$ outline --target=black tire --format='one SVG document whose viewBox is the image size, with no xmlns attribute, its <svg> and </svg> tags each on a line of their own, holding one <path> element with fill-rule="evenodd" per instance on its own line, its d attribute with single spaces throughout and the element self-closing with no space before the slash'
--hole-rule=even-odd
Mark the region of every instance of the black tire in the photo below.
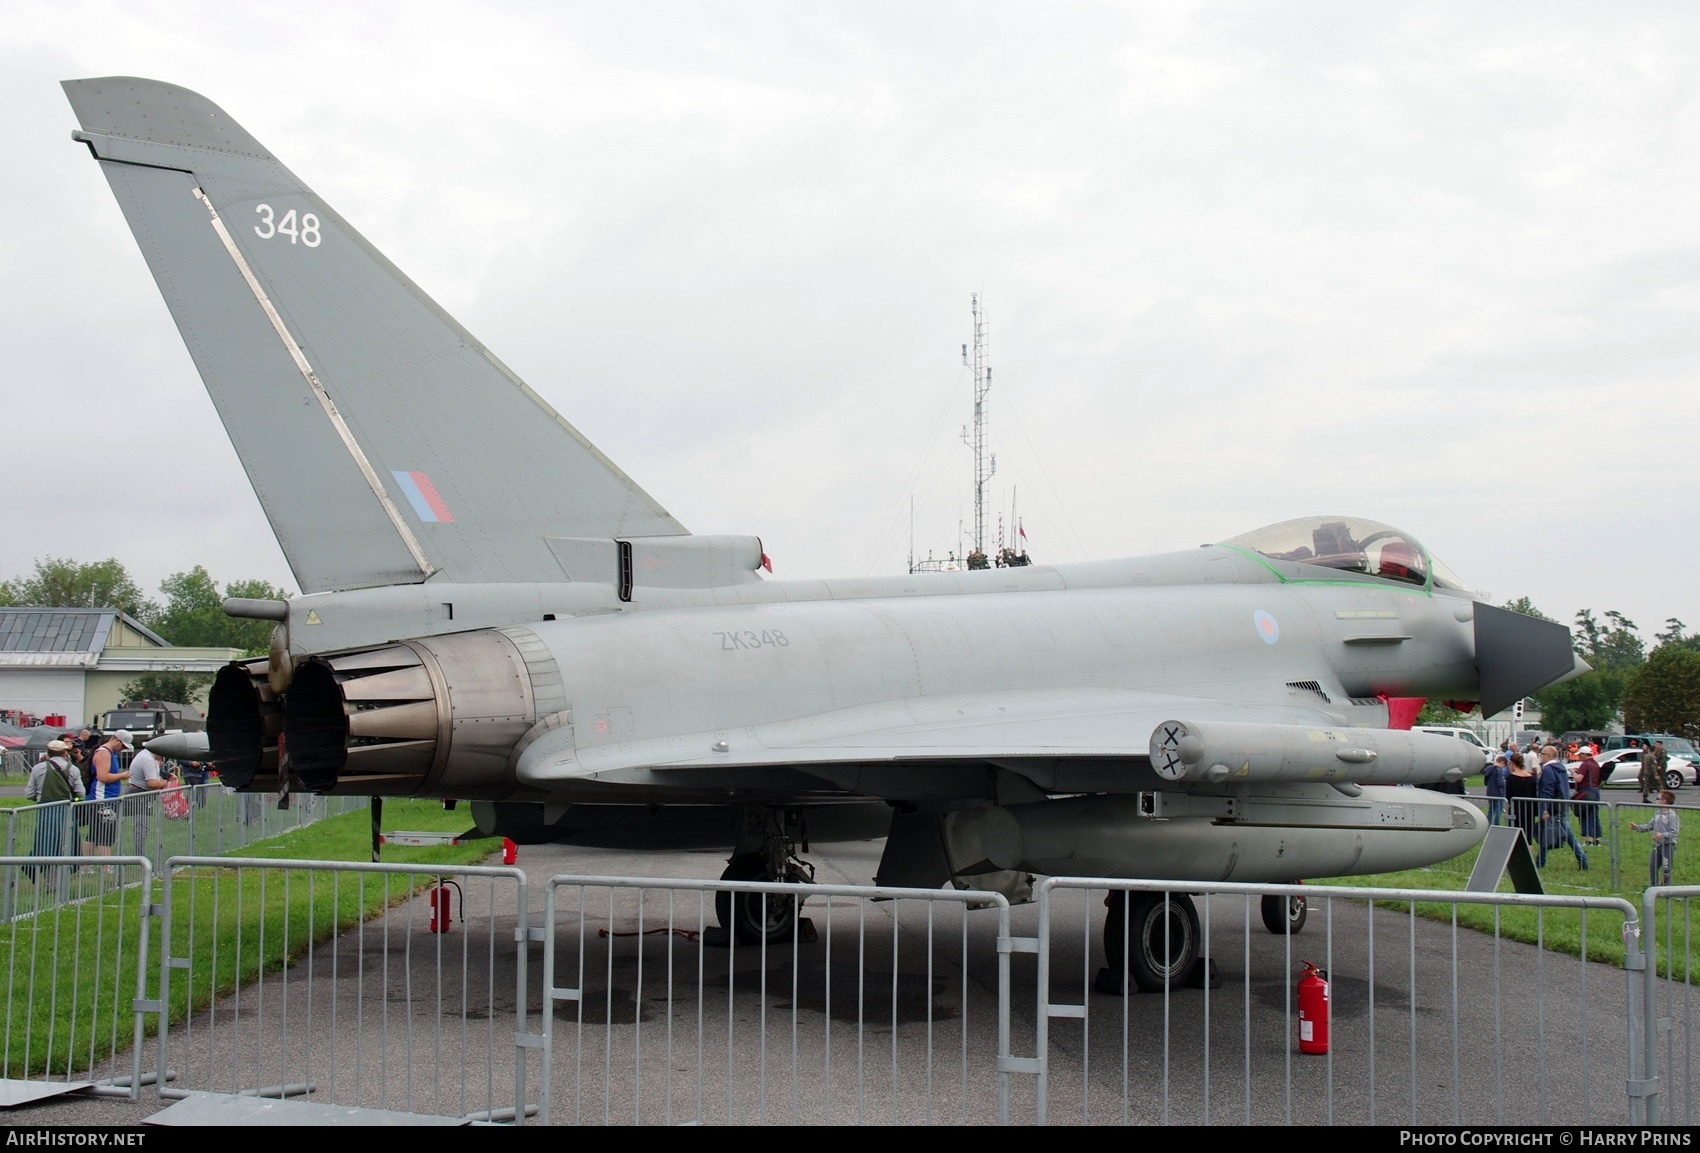
<svg viewBox="0 0 1700 1153">
<path fill-rule="evenodd" d="M 1680 771 L 1675 769 L 1667 769 L 1664 775 L 1664 788 L 1674 791 L 1680 789 L 1684 783 L 1684 778 Z"/>
<path fill-rule="evenodd" d="M 1274 935 L 1295 934 L 1301 931 L 1306 921 L 1308 913 L 1306 898 L 1302 896 L 1284 897 L 1269 895 L 1261 898 L 1261 916 L 1267 930 Z"/>
<path fill-rule="evenodd" d="M 803 900 L 790 894 L 755 893 L 720 891 L 715 894 L 715 908 L 718 921 L 738 942 L 748 944 L 785 942 L 793 938 Z M 748 854 L 731 860 L 720 879 L 731 881 L 770 881 L 778 879 L 771 876 L 761 854 Z"/>
<path fill-rule="evenodd" d="M 1144 992 L 1158 992 L 1186 981 L 1198 959 L 1201 935 L 1195 905 L 1185 894 L 1144 893 L 1111 893 L 1107 902 L 1104 943 L 1107 960 L 1112 971 L 1119 972 L 1125 955 L 1126 968 L 1136 986 Z"/>
</svg>

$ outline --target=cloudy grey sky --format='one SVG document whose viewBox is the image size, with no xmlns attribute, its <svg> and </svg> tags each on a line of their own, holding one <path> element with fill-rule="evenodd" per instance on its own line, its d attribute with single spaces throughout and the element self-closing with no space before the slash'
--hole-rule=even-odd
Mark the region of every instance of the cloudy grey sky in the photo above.
<svg viewBox="0 0 1700 1153">
<path fill-rule="evenodd" d="M 124 73 L 167 80 L 205 93 L 256 135 L 693 531 L 759 533 L 781 577 L 902 572 L 913 498 L 916 551 L 955 549 L 970 508 L 969 377 L 960 362 L 976 291 L 990 317 L 997 503 L 1017 505 L 1036 558 L 1057 562 L 1182 549 L 1295 515 L 1344 511 L 1407 528 L 1495 601 L 1526 594 L 1552 616 L 1620 608 L 1652 634 L 1672 614 L 1697 627 L 1700 308 L 1700 8 L 1690 4 L 996 3 L 156 4 L 10 1 L 0 33 L 0 127 L 10 160 L 0 192 L 0 329 L 10 360 L 0 395 L 0 578 L 28 572 L 37 556 L 120 557 L 146 587 L 197 562 L 221 582 L 255 576 L 296 587 L 104 180 L 80 145 L 59 79 Z"/>
</svg>

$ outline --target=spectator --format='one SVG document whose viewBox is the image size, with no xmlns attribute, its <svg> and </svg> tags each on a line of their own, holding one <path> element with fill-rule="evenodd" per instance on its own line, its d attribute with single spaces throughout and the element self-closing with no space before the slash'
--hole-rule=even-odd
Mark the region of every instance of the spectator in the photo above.
<svg viewBox="0 0 1700 1153">
<path fill-rule="evenodd" d="M 126 730 L 118 730 L 107 737 L 94 751 L 91 757 L 91 770 L 94 781 L 91 791 L 95 804 L 90 806 L 89 839 L 95 855 L 110 856 L 116 837 L 118 818 L 118 806 L 122 787 L 127 778 L 120 756 L 121 752 L 130 750 L 132 735 Z"/>
<path fill-rule="evenodd" d="M 1649 859 L 1649 886 L 1670 885 L 1672 880 L 1674 854 L 1680 831 L 1680 815 L 1674 810 L 1675 794 L 1667 788 L 1659 793 L 1659 808 L 1647 823 L 1629 825 L 1636 831 L 1653 833 L 1653 844 Z"/>
<path fill-rule="evenodd" d="M 93 750 L 98 743 L 88 728 L 83 728 L 70 742 L 69 759 L 83 787 L 78 794 L 79 799 L 87 797 L 91 789 L 92 780 L 90 763 Z M 73 839 L 73 852 L 81 853 L 81 843 L 90 818 L 89 806 L 82 804 L 73 805 L 75 826 L 79 831 Z"/>
<path fill-rule="evenodd" d="M 1535 797 L 1538 787 L 1536 773 L 1523 753 L 1514 751 L 1510 754 L 1506 790 L 1511 823 L 1522 831 L 1527 845 L 1533 849 L 1538 823 Z"/>
<path fill-rule="evenodd" d="M 1507 779 L 1509 770 L 1507 754 L 1502 751 L 1497 753 L 1485 770 L 1483 776 L 1486 794 L 1489 799 L 1487 819 L 1490 826 L 1501 824 L 1505 805 Z"/>
<path fill-rule="evenodd" d="M 1568 806 L 1565 802 L 1570 799 L 1570 777 L 1558 759 L 1558 749 L 1551 745 L 1542 750 L 1545 758 L 1538 777 L 1537 796 L 1541 805 L 1538 866 L 1545 868 L 1548 849 L 1567 845 L 1573 850 L 1581 870 L 1588 871 L 1589 861 L 1568 820 Z"/>
<path fill-rule="evenodd" d="M 1643 796 L 1643 803 L 1648 803 L 1664 789 L 1664 774 L 1669 764 L 1662 740 L 1655 740 L 1652 745 L 1644 750 L 1641 757 L 1640 783 Z"/>
<path fill-rule="evenodd" d="M 71 802 L 84 796 L 82 783 L 68 756 L 70 745 L 62 739 L 48 743 L 46 756 L 32 769 L 25 787 L 25 798 L 45 807 L 37 809 L 32 855 L 40 857 L 75 855 L 77 839 L 74 833 L 67 835 L 67 830 L 72 828 Z"/>
<path fill-rule="evenodd" d="M 144 747 L 135 752 L 130 764 L 127 784 L 125 789 L 132 833 L 133 853 L 139 856 L 147 855 L 147 838 L 150 827 L 152 813 L 159 803 L 158 792 L 169 787 L 170 782 L 160 766 L 156 755 Z"/>
<path fill-rule="evenodd" d="M 1577 806 L 1583 841 L 1587 844 L 1598 846 L 1601 842 L 1601 830 L 1598 804 L 1600 797 L 1601 768 L 1594 756 L 1583 748 L 1581 761 L 1575 766 L 1573 778 L 1575 789 L 1574 796 L 1577 801 L 1586 802 Z"/>
<path fill-rule="evenodd" d="M 205 807 L 207 790 L 200 787 L 208 783 L 210 764 L 200 761 L 187 761 L 181 765 L 181 776 L 184 783 L 189 786 L 194 798 L 195 808 Z"/>
</svg>

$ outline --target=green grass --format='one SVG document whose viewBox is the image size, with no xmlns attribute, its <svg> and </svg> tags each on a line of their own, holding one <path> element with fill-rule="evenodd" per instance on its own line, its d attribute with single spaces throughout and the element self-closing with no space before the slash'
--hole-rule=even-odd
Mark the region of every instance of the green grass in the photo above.
<svg viewBox="0 0 1700 1153">
<path fill-rule="evenodd" d="M 403 901 L 432 882 L 432 868 L 480 863 L 501 848 L 498 839 L 457 846 L 384 846 L 383 861 L 421 866 L 421 873 L 404 875 L 317 871 L 186 869 L 169 878 L 155 878 L 150 900 L 163 903 L 167 883 L 173 908 L 173 956 L 189 956 L 192 981 L 179 976 L 172 980 L 168 1013 L 175 1022 L 263 975 L 293 964 L 317 945 Z M 0 927 L 0 963 L 6 973 L 6 1028 L 0 1076 L 70 1076 L 131 1045 L 132 1016 L 125 1008 L 134 995 L 142 894 L 138 887 L 121 888 L 91 869 L 59 882 L 76 886 L 76 899 L 28 914 L 46 877 L 21 884 L 18 904 L 25 914 Z M 228 854 L 232 857 L 365 862 L 371 858 L 369 813 L 358 811 L 329 818 Z M 445 812 L 437 802 L 389 800 L 385 805 L 384 828 L 461 833 L 472 824 L 466 811 Z M 148 995 L 156 994 L 161 922 L 152 919 L 149 925 Z M 49 973 L 59 974 L 52 997 L 47 994 Z"/>
<path fill-rule="evenodd" d="M 1457 924 L 1562 953 L 1622 966 L 1624 961 L 1623 916 L 1608 909 L 1578 910 L 1514 906 L 1457 905 Z M 1622 827 L 1618 834 L 1622 862 L 1620 887 L 1611 888 L 1605 846 L 1588 847 L 1592 866 L 1586 874 L 1573 869 L 1568 847 L 1549 851 L 1549 866 L 1541 876 L 1547 894 L 1598 897 L 1622 897 L 1640 913 L 1651 837 Z M 1462 890 L 1479 854 L 1479 848 L 1439 865 L 1402 872 L 1332 879 L 1316 883 L 1379 888 Z M 1659 974 L 1686 981 L 1691 973 L 1700 978 L 1700 942 L 1686 940 L 1680 925 L 1667 952 L 1661 923 L 1656 943 L 1642 927 L 1643 947 L 1653 951 Z M 1676 884 L 1700 883 L 1700 811 L 1679 810 L 1684 821 L 1672 875 Z M 1454 915 L 1454 905 L 1418 902 L 1415 907 L 1419 916 L 1450 923 Z M 1502 879 L 1497 891 L 1509 894 L 1515 890 L 1508 876 Z M 1384 902 L 1385 907 L 1406 910 L 1410 902 Z"/>
</svg>

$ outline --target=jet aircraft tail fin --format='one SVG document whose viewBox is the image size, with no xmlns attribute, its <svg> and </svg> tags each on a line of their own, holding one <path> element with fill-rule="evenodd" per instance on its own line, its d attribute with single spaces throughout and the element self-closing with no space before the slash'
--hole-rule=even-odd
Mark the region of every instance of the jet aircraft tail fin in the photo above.
<svg viewBox="0 0 1700 1153">
<path fill-rule="evenodd" d="M 566 580 L 555 539 L 668 537 L 687 531 L 218 106 L 195 93 L 154 80 L 110 77 L 63 82 L 82 129 L 76 133 L 101 164 L 304 593 L 422 581 L 434 575 L 458 582 Z"/>
</svg>

